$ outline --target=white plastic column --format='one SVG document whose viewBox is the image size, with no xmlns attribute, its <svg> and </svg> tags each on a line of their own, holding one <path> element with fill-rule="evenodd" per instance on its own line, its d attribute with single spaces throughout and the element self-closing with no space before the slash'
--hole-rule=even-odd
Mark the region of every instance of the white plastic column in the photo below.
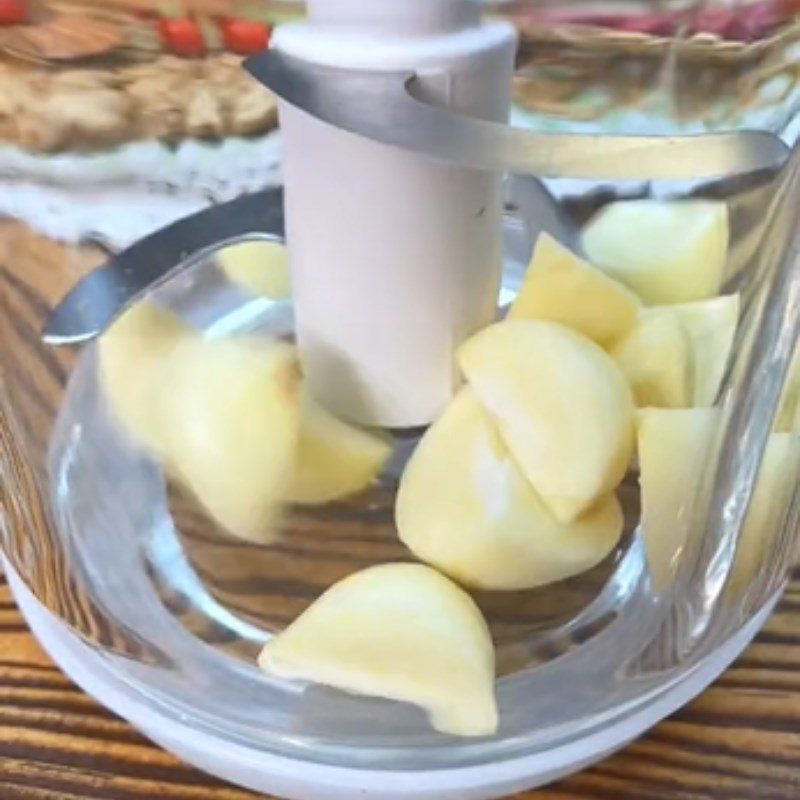
<svg viewBox="0 0 800 800">
<path fill-rule="evenodd" d="M 454 351 L 471 332 L 492 320 L 501 272 L 500 188 L 498 175 L 435 164 L 420 157 L 339 131 L 284 103 L 280 109 L 284 146 L 283 166 L 286 191 L 286 220 L 298 330 L 305 372 L 313 394 L 338 415 L 363 424 L 388 427 L 410 427 L 431 423 L 459 386 Z M 477 0 L 309 0 L 309 22 L 279 27 L 273 45 L 289 55 L 317 64 L 354 69 L 411 70 L 436 77 L 424 84 L 430 98 L 467 114 L 504 122 L 509 112 L 515 37 L 512 27 L 502 22 L 482 23 Z"/>
</svg>

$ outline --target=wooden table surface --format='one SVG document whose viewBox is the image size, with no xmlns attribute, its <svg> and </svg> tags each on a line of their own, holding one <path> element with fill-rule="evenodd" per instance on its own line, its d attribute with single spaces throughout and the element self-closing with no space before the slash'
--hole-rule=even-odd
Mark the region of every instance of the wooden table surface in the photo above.
<svg viewBox="0 0 800 800">
<path fill-rule="evenodd" d="M 800 580 L 795 581 L 759 638 L 724 676 L 698 699 L 631 746 L 597 766 L 546 789 L 520 795 L 519 800 L 800 800 Z M 222 784 L 182 764 L 140 737 L 129 725 L 110 714 L 68 681 L 48 659 L 26 628 L 7 587 L 0 576 L 0 800 L 254 800 L 257 795 Z M 10 223 L 0 223 L 0 277 L 23 274 L 39 286 L 41 297 L 27 294 L 42 306 L 63 290 L 53 271 L 65 255 L 64 250 L 44 239 L 32 239 Z M 82 266 L 97 257 L 68 255 Z"/>
<path fill-rule="evenodd" d="M 517 796 L 517 800 L 793 800 L 800 798 L 800 581 L 796 581 L 756 642 L 705 694 L 634 744 L 595 767 L 548 788 Z M 0 586 L 0 800 L 254 800 L 257 795 L 222 784 L 186 766 L 140 737 L 130 726 L 104 710 L 59 672 L 29 633 L 4 581 Z"/>
</svg>

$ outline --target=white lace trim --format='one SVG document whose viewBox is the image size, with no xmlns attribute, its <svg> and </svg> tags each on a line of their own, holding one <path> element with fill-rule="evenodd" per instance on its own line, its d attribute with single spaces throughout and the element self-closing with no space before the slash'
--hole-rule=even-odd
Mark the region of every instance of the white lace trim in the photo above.
<svg viewBox="0 0 800 800">
<path fill-rule="evenodd" d="M 156 142 L 134 143 L 100 154 L 35 155 L 11 146 L 0 146 L 0 214 L 18 218 L 46 236 L 71 243 L 95 237 L 115 249 L 123 248 L 146 234 L 184 216 L 249 191 L 280 184 L 281 139 L 278 130 L 257 139 L 232 138 L 218 144 L 187 140 L 174 149 Z M 647 184 L 591 181 L 575 179 L 552 179 L 544 182 L 558 199 L 612 186 L 622 194 L 638 192 Z M 800 115 L 794 115 L 783 131 L 783 139 L 792 145 L 800 135 Z M 517 108 L 513 120 L 514 124 L 548 130 Z"/>
<path fill-rule="evenodd" d="M 280 183 L 280 138 L 277 131 L 257 139 L 233 138 L 218 144 L 187 141 L 172 149 L 156 142 L 133 143 L 101 154 L 63 154 L 47 156 L 31 154 L 14 147 L 0 147 L 0 214 L 17 218 L 48 237 L 72 243 L 91 238 L 98 239 L 115 249 L 127 246 L 140 237 L 173 221 L 215 203 L 222 202 L 244 193 Z"/>
</svg>

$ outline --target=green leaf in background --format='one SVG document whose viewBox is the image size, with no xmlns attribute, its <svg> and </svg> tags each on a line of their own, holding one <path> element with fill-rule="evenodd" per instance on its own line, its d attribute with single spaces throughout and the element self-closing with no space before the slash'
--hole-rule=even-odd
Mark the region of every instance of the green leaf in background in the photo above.
<svg viewBox="0 0 800 800">
<path fill-rule="evenodd" d="M 186 16 L 186 11 L 181 3 L 176 0 L 162 0 L 158 6 L 158 16 L 164 19 L 178 19 Z"/>
<path fill-rule="evenodd" d="M 242 4 L 238 15 L 244 18 L 258 21 L 274 25 L 301 20 L 306 16 L 305 4 L 292 0 L 285 2 L 261 2 L 255 1 Z"/>
</svg>

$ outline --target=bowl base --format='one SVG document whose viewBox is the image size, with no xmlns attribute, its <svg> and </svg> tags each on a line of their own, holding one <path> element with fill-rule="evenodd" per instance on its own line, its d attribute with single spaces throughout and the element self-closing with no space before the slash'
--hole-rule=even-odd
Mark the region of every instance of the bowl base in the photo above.
<svg viewBox="0 0 800 800">
<path fill-rule="evenodd" d="M 756 635 L 777 602 L 777 596 L 730 639 L 669 688 L 600 731 L 539 754 L 461 768 L 399 771 L 350 769 L 302 761 L 251 749 L 229 741 L 220 741 L 207 731 L 195 730 L 165 712 L 154 699 L 116 674 L 115 657 L 98 653 L 36 600 L 6 559 L 2 561 L 16 602 L 33 632 L 53 660 L 79 686 L 113 712 L 125 719 L 151 740 L 188 763 L 208 773 L 245 788 L 295 800 L 348 800 L 356 795 L 366 800 L 487 800 L 543 785 L 579 770 L 611 754 L 698 695 L 734 661 Z"/>
</svg>

